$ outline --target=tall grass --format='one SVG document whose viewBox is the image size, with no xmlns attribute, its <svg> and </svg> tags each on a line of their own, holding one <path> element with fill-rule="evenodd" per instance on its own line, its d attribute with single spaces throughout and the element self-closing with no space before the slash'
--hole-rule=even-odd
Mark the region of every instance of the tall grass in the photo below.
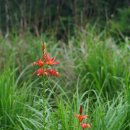
<svg viewBox="0 0 130 130">
<path fill-rule="evenodd" d="M 35 60 L 40 57 L 40 46 L 43 41 L 47 41 L 47 49 L 58 58 L 61 63 L 59 69 L 61 75 L 59 79 L 51 78 L 53 79 L 48 78 L 49 83 L 46 87 L 47 101 L 47 107 L 46 111 L 47 115 L 46 119 L 47 121 L 47 130 L 81 130 L 78 126 L 78 120 L 74 116 L 74 114 L 79 113 L 79 107 L 82 103 L 84 114 L 89 114 L 88 122 L 91 124 L 92 130 L 128 130 L 130 127 L 129 120 L 130 122 L 130 113 L 129 109 L 130 103 L 130 66 L 129 40 L 118 46 L 115 41 L 110 37 L 106 37 L 105 31 L 97 35 L 95 28 L 90 28 L 90 32 L 83 31 L 78 33 L 77 37 L 70 39 L 67 45 L 60 41 L 56 41 L 53 37 L 49 38 L 46 36 L 42 36 L 38 38 L 33 37 L 30 35 L 25 36 L 24 40 L 17 36 L 10 36 L 10 39 L 0 38 L 1 44 L 0 50 L 4 50 L 0 60 L 2 69 L 0 77 L 0 130 L 42 130 L 43 124 L 41 88 L 42 80 L 32 76 L 33 70 L 31 63 Z"/>
</svg>

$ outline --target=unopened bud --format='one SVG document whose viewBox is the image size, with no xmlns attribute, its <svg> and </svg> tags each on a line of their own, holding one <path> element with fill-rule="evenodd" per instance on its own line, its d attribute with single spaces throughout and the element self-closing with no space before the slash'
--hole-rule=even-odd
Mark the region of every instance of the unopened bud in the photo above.
<svg viewBox="0 0 130 130">
<path fill-rule="evenodd" d="M 82 105 L 80 105 L 80 115 L 82 115 Z"/>
<path fill-rule="evenodd" d="M 46 47 L 45 42 L 43 42 L 42 47 L 42 51 L 44 51 Z"/>
</svg>

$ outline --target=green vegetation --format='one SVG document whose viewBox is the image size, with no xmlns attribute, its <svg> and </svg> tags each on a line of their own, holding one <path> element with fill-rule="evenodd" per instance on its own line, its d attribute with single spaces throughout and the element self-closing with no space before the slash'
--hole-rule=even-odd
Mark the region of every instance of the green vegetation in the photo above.
<svg viewBox="0 0 130 130">
<path fill-rule="evenodd" d="M 78 114 L 82 104 L 83 111 L 83 115 L 88 115 L 87 122 L 85 118 L 83 122 L 91 124 L 90 130 L 130 130 L 130 23 L 130 4 L 129 0 L 58 0 L 0 0 L 0 130 L 45 130 L 42 125 L 46 124 L 46 130 L 87 130 L 79 127 L 80 124 L 75 115 Z M 57 58 L 60 63 L 56 68 L 61 76 L 57 78 L 48 76 L 48 78 L 38 77 L 32 73 L 37 69 L 33 67 L 32 63 L 42 57 L 41 45 L 46 41 L 46 48 L 48 53 Z M 53 66 L 48 66 L 48 68 L 53 68 Z M 46 97 L 42 93 L 46 92 Z M 43 99 L 47 100 L 45 103 Z"/>
<path fill-rule="evenodd" d="M 112 15 L 116 15 L 119 9 L 129 8 L 130 3 L 129 0 L 76 0 L 10 0 L 0 0 L 0 34 L 4 35 L 8 35 L 9 32 L 11 32 L 23 35 L 24 32 L 28 31 L 37 36 L 38 36 L 42 33 L 45 33 L 45 31 L 53 32 L 58 39 L 62 39 L 66 40 L 67 36 L 67 34 L 74 34 L 75 27 L 85 25 L 90 21 L 99 21 L 104 24 L 101 24 L 102 28 L 104 28 L 105 23 L 110 19 Z"/>
<path fill-rule="evenodd" d="M 113 15 L 114 19 L 113 17 L 111 21 L 110 19 L 110 25 L 109 25 L 111 29 L 111 33 L 116 37 L 120 37 L 122 39 L 126 38 L 124 37 L 125 36 L 123 35 L 128 36 L 130 35 L 130 30 L 129 32 L 130 28 L 130 24 L 129 26 L 130 21 L 129 16 L 130 18 L 130 8 L 126 8 L 118 10 L 118 14 L 115 18 Z"/>
<path fill-rule="evenodd" d="M 42 108 L 42 98 L 41 94 L 42 84 L 42 78 L 33 77 L 34 68 L 32 66 L 32 62 L 39 58 L 41 55 L 41 46 L 43 41 L 47 41 L 47 50 L 53 55 L 55 55 L 60 62 L 59 69 L 61 76 L 58 78 L 48 78 L 49 83 L 46 87 L 47 99 L 46 117 L 48 130 L 80 130 L 77 126 L 78 122 L 73 115 L 79 112 L 79 107 L 81 103 L 83 106 L 84 113 L 89 115 L 88 121 L 91 125 L 93 130 L 129 130 L 130 126 L 130 92 L 130 61 L 129 59 L 130 55 L 129 51 L 130 51 L 129 41 L 127 40 L 118 45 L 116 43 L 112 37 L 108 36 L 108 32 L 104 31 L 100 33 L 93 27 L 88 26 L 85 30 L 77 32 L 77 36 L 70 38 L 67 45 L 60 41 L 55 40 L 53 36 L 42 35 L 39 37 L 35 37 L 29 34 L 24 35 L 24 39 L 18 36 L 11 35 L 6 39 L 2 37 L 0 39 L 1 43 L 1 57 L 0 94 L 0 130 L 42 130 L 43 125 Z"/>
</svg>

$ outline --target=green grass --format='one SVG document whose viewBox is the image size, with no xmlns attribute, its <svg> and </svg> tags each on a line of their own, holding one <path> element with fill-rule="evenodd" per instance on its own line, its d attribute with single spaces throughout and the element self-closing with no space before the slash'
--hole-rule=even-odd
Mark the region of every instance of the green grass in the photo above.
<svg viewBox="0 0 130 130">
<path fill-rule="evenodd" d="M 1 70 L 0 81 L 0 130 L 42 130 L 43 126 L 42 103 L 42 82 L 45 87 L 45 85 L 42 78 L 33 77 L 34 68 L 32 66 L 32 62 L 40 58 L 41 54 L 40 48 L 43 41 L 47 41 L 47 50 L 61 62 L 59 66 L 57 66 L 61 74 L 60 78 L 48 78 L 49 83 L 46 87 L 47 101 L 46 115 L 47 126 L 47 130 L 82 130 L 77 127 L 79 121 L 74 116 L 74 114 L 79 113 L 79 107 L 82 103 L 84 113 L 89 115 L 88 121 L 91 125 L 93 130 L 130 130 L 130 67 L 130 48 L 130 41 L 120 43 L 118 46 L 112 37 L 107 36 L 105 31 L 100 33 L 96 31 L 95 27 L 89 28 L 89 32 L 84 31 L 77 32 L 77 36 L 70 39 L 67 45 L 61 41 L 57 41 L 53 36 L 49 37 L 42 35 L 38 38 L 34 37 L 29 34 L 26 35 L 24 39 L 12 35 L 7 39 L 1 37 L 0 40 L 1 48 L 2 52 L 0 58 L 0 66 Z"/>
</svg>

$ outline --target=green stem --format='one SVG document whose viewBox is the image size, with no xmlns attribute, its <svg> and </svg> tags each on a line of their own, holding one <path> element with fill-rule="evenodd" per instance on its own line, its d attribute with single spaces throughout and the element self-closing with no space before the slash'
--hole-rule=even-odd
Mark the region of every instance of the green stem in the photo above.
<svg viewBox="0 0 130 130">
<path fill-rule="evenodd" d="M 46 89 L 45 80 L 43 80 L 44 82 L 43 83 L 42 94 L 43 106 L 42 105 L 43 109 L 43 130 L 46 130 L 46 124 L 47 126 L 46 119 L 46 106 L 47 108 L 46 103 L 46 91 L 45 93 Z M 45 78 L 45 77 L 44 76 L 44 78 Z"/>
<path fill-rule="evenodd" d="M 79 120 L 78 126 L 78 130 L 80 129 L 80 122 Z"/>
</svg>

